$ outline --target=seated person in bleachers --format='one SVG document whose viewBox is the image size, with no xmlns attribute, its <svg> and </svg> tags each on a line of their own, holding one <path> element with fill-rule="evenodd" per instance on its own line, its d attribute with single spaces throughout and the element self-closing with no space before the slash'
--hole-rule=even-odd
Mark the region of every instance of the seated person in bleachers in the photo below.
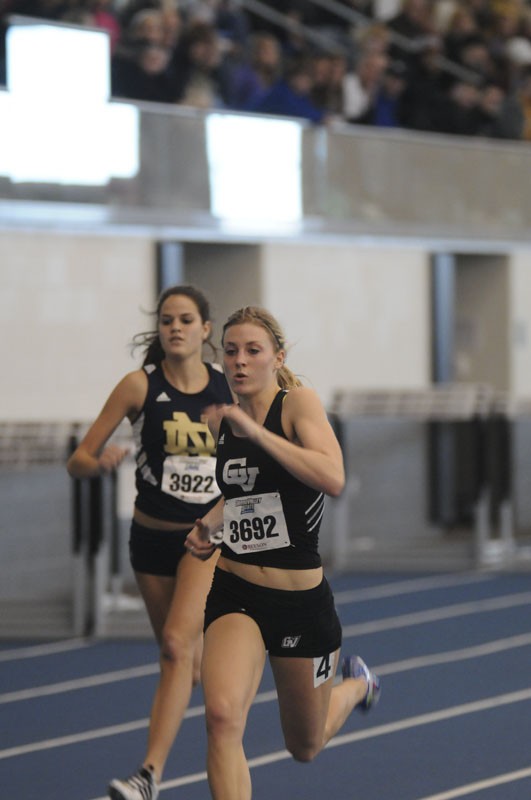
<svg viewBox="0 0 531 800">
<path fill-rule="evenodd" d="M 457 55 L 457 63 L 465 69 L 474 73 L 480 77 L 482 83 L 489 82 L 495 82 L 501 79 L 501 71 L 491 54 L 486 39 L 481 35 L 474 35 L 465 39 L 462 43 Z"/>
<path fill-rule="evenodd" d="M 438 132 L 468 136 L 478 135 L 478 106 L 480 95 L 480 91 L 477 86 L 464 80 L 456 80 L 448 92 L 446 105 L 438 127 Z"/>
<path fill-rule="evenodd" d="M 250 39 L 249 50 L 237 63 L 233 65 L 230 77 L 230 107 L 237 110 L 248 110 L 256 106 L 282 74 L 283 63 L 280 45 L 276 37 L 268 32 L 253 34 Z"/>
<path fill-rule="evenodd" d="M 480 91 L 477 112 L 478 120 L 476 135 L 490 138 L 509 139 L 522 139 L 522 115 L 520 109 L 511 103 L 504 88 L 494 83 L 485 85 Z"/>
<path fill-rule="evenodd" d="M 410 46 L 407 52 L 395 44 L 391 44 L 390 53 L 391 58 L 409 61 L 414 60 L 418 52 L 424 50 L 428 44 L 433 43 L 439 38 L 435 25 L 432 6 L 429 0 L 404 0 L 399 14 L 389 20 L 387 24 L 391 31 L 407 39 Z"/>
<path fill-rule="evenodd" d="M 170 68 L 170 51 L 164 45 L 147 41 L 140 41 L 132 44 L 127 53 L 119 52 L 113 57 L 111 64 L 111 83 L 113 96 L 137 100 L 166 103 L 173 102 L 175 91 L 175 80 Z"/>
<path fill-rule="evenodd" d="M 368 121 L 376 98 L 382 86 L 383 78 L 389 62 L 387 56 L 383 53 L 369 51 L 361 54 L 355 69 L 344 76 L 343 85 L 343 108 L 342 113 L 345 120 L 352 123 L 363 123 Z"/>
<path fill-rule="evenodd" d="M 111 51 L 113 53 L 121 37 L 121 26 L 117 16 L 113 9 L 113 4 L 112 0 L 88 0 L 87 6 L 91 13 L 95 27 L 105 30 L 109 33 Z"/>
<path fill-rule="evenodd" d="M 173 52 L 171 45 L 175 33 L 167 25 L 167 21 L 173 24 L 174 20 L 171 16 L 167 19 L 161 8 L 144 8 L 136 12 L 125 29 L 111 59 L 111 84 L 113 96 L 139 100 L 167 103 L 174 103 L 175 91 L 175 79 L 171 65 L 171 59 Z"/>
<path fill-rule="evenodd" d="M 443 125 L 448 101 L 447 92 L 452 82 L 448 73 L 443 70 L 440 60 L 442 53 L 442 43 L 428 45 L 420 54 L 408 69 L 409 75 L 407 85 L 402 97 L 402 112 L 404 126 L 410 129 L 427 132 L 435 132 L 440 131 Z"/>
<path fill-rule="evenodd" d="M 403 99 L 408 83 L 408 75 L 406 65 L 402 62 L 392 62 L 388 66 L 383 75 L 380 87 L 375 96 L 366 122 L 377 127 L 404 127 Z"/>
<path fill-rule="evenodd" d="M 507 100 L 505 112 L 511 115 L 511 120 L 512 124 L 516 125 L 519 133 L 519 138 L 525 141 L 531 142 L 531 64 L 521 68 L 519 79 L 513 91 L 510 92 Z"/>
<path fill-rule="evenodd" d="M 172 65 L 175 76 L 175 102 L 181 105 L 189 105 L 200 108 L 228 108 L 230 97 L 230 69 L 224 57 L 221 38 L 217 31 L 211 24 L 198 22 L 185 26 Z"/>
<path fill-rule="evenodd" d="M 454 63 L 458 60 L 460 51 L 463 44 L 469 37 L 477 35 L 480 33 L 476 18 L 470 9 L 465 6 L 458 5 L 449 20 L 448 25 L 443 34 L 444 52 L 445 57 Z"/>
<path fill-rule="evenodd" d="M 324 112 L 315 106 L 311 99 L 311 93 L 313 85 L 311 67 L 307 59 L 303 59 L 289 64 L 285 71 L 285 75 L 276 82 L 262 100 L 251 109 L 259 113 L 303 118 L 317 124 L 325 121 L 326 116 Z"/>
</svg>

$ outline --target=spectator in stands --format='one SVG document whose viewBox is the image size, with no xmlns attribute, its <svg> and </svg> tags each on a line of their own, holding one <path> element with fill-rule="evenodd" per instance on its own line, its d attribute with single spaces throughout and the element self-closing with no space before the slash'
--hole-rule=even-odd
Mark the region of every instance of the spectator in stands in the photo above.
<svg viewBox="0 0 531 800">
<path fill-rule="evenodd" d="M 121 37 L 121 26 L 117 16 L 113 9 L 113 5 L 112 0 L 87 0 L 87 6 L 92 16 L 94 26 L 107 31 L 109 36 L 111 52 L 114 52 Z"/>
<path fill-rule="evenodd" d="M 333 55 L 331 59 L 330 80 L 328 91 L 328 99 L 327 110 L 329 114 L 343 119 L 343 85 L 345 77 L 348 71 L 348 61 L 346 55 Z"/>
<path fill-rule="evenodd" d="M 333 64 L 331 54 L 327 53 L 316 53 L 310 60 L 312 75 L 312 88 L 310 94 L 310 98 L 316 107 L 327 111 L 331 101 L 330 90 L 332 79 Z"/>
<path fill-rule="evenodd" d="M 402 107 L 401 111 L 404 124 L 406 128 L 427 132 L 441 131 L 448 101 L 447 92 L 452 81 L 441 66 L 442 42 L 431 44 L 418 54 L 418 58 L 409 69 L 407 85 L 402 97 Z"/>
<path fill-rule="evenodd" d="M 308 56 L 308 44 L 303 34 L 298 26 L 303 25 L 304 15 L 303 3 L 291 3 L 289 8 L 284 11 L 287 19 L 293 24 L 279 33 L 283 56 L 285 60 L 293 62 L 297 60 L 302 60 Z"/>
<path fill-rule="evenodd" d="M 190 698 L 192 687 L 199 680 L 205 600 L 211 583 L 216 558 L 204 563 L 191 557 L 184 548 L 185 538 L 197 518 L 213 507 L 220 495 L 215 479 L 215 442 L 208 429 L 203 413 L 205 406 L 232 402 L 231 394 L 222 372 L 203 361 L 203 346 L 211 336 L 209 305 L 202 293 L 190 286 L 176 286 L 165 290 L 159 298 L 157 310 L 157 331 L 140 336 L 139 344 L 145 347 L 143 367 L 129 373 L 117 384 L 97 418 L 69 460 L 67 466 L 69 473 L 76 478 L 90 478 L 115 471 L 128 453 L 124 448 L 108 442 L 117 427 L 126 417 L 134 426 L 137 465 L 136 480 L 137 493 L 131 528 L 130 549 L 131 562 L 160 650 L 160 680 L 153 703 L 146 756 L 140 769 L 128 780 L 112 780 L 109 789 L 111 800 L 156 800 L 159 793 L 158 784 Z"/>
<path fill-rule="evenodd" d="M 386 55 L 370 51 L 362 53 L 354 70 L 345 75 L 343 83 L 343 116 L 346 121 L 353 123 L 365 123 L 370 121 L 373 111 L 376 98 L 382 88 L 385 73 L 388 66 L 388 59 Z"/>
<path fill-rule="evenodd" d="M 479 91 L 477 114 L 477 124 L 475 133 L 480 136 L 503 139 L 522 139 L 522 115 L 519 108 L 511 103 L 504 88 L 496 84 L 488 84 Z"/>
<path fill-rule="evenodd" d="M 274 84 L 265 97 L 250 109 L 260 113 L 304 118 L 316 124 L 324 122 L 326 118 L 326 114 L 312 102 L 311 95 L 313 85 L 311 65 L 307 59 L 302 59 L 289 64 L 283 77 Z"/>
<path fill-rule="evenodd" d="M 488 38 L 489 49 L 493 57 L 500 60 L 505 57 L 507 45 L 510 40 L 519 35 L 521 14 L 513 13 L 494 13 L 492 16 L 492 21 L 487 32 L 485 34 Z"/>
<path fill-rule="evenodd" d="M 356 46 L 358 53 L 375 53 L 388 56 L 391 44 L 391 32 L 386 26 L 379 24 L 373 24 L 363 28 L 355 38 Z"/>
<path fill-rule="evenodd" d="M 477 135 L 478 130 L 478 107 L 480 92 L 477 86 L 464 80 L 456 80 L 449 90 L 446 104 L 438 125 L 438 132 L 467 136 Z"/>
<path fill-rule="evenodd" d="M 233 66 L 230 75 L 230 107 L 238 110 L 248 110 L 256 107 L 273 85 L 282 75 L 283 65 L 281 48 L 278 39 L 268 32 L 251 34 L 248 51 L 244 51 L 243 57 Z"/>
<path fill-rule="evenodd" d="M 525 141 L 531 141 L 531 64 L 522 68 L 520 73 L 519 80 L 515 88 L 509 95 L 506 106 L 505 113 L 510 118 L 511 124 L 515 125 L 519 133 L 519 138 Z"/>
<path fill-rule="evenodd" d="M 470 9 L 464 6 L 457 6 L 454 12 L 450 18 L 448 26 L 444 32 L 443 36 L 444 48 L 444 54 L 451 62 L 457 62 L 463 43 L 471 37 L 480 33 L 475 16 Z"/>
<path fill-rule="evenodd" d="M 522 72 L 527 67 L 531 65 L 531 35 L 529 38 L 522 36 L 515 36 L 506 43 L 505 53 L 506 81 L 507 86 L 511 89 L 518 85 Z"/>
<path fill-rule="evenodd" d="M 496 82 L 502 77 L 497 65 L 491 55 L 486 41 L 482 35 L 473 35 L 463 40 L 457 55 L 457 63 L 465 69 L 478 76 L 479 80 L 478 83 Z"/>
<path fill-rule="evenodd" d="M 136 42 L 126 54 L 118 53 L 112 58 L 111 83 L 113 96 L 137 100 L 166 103 L 172 103 L 175 95 L 175 83 L 173 74 L 170 68 L 170 50 L 161 44 L 146 42 Z"/>
<path fill-rule="evenodd" d="M 184 4 L 186 23 L 189 27 L 200 24 L 212 26 L 218 31 L 219 35 L 229 43 L 244 46 L 248 38 L 249 32 L 249 26 L 246 14 L 235 0 L 189 0 Z"/>
<path fill-rule="evenodd" d="M 393 43 L 390 51 L 391 58 L 406 60 L 414 59 L 417 53 L 425 50 L 427 46 L 435 44 L 439 37 L 436 31 L 432 14 L 432 9 L 429 0 L 404 0 L 401 12 L 388 21 L 387 25 L 391 31 L 405 38 L 409 43 L 407 52 Z"/>
<path fill-rule="evenodd" d="M 175 102 L 182 105 L 189 105 L 199 108 L 221 108 L 228 107 L 230 102 L 230 70 L 224 60 L 220 37 L 215 28 L 210 23 L 193 23 L 185 27 L 172 64 L 175 75 Z"/>
<path fill-rule="evenodd" d="M 523 122 L 522 129 L 522 138 L 526 141 L 531 141 L 531 65 L 522 70 L 520 84 L 518 88 L 517 95 L 522 111 Z"/>
<path fill-rule="evenodd" d="M 313 84 L 310 97 L 313 103 L 325 113 L 327 119 L 334 119 L 343 120 L 343 83 L 348 70 L 348 61 L 346 56 L 342 54 L 324 53 L 317 53 L 311 60 Z"/>
<path fill-rule="evenodd" d="M 160 10 L 161 12 L 163 31 L 163 39 L 162 44 L 170 50 L 172 54 L 175 52 L 179 42 L 183 26 L 183 19 L 178 5 L 173 0 L 169 0 L 162 3 Z"/>
<path fill-rule="evenodd" d="M 159 9 L 147 8 L 138 11 L 130 21 L 111 59 L 111 84 L 113 96 L 145 101 L 172 103 L 175 97 L 175 80 L 171 65 L 172 50 L 166 45 L 166 32 L 163 12 Z"/>
<path fill-rule="evenodd" d="M 164 19 L 161 9 L 157 8 L 146 8 L 138 11 L 131 19 L 125 34 L 127 41 L 149 43 L 157 45 L 163 45 L 164 41 Z"/>
<path fill-rule="evenodd" d="M 66 0 L 11 0 L 9 12 L 13 14 L 53 20 L 60 20 L 65 12 L 73 6 Z"/>
<path fill-rule="evenodd" d="M 383 75 L 380 88 L 376 95 L 372 105 L 371 111 L 366 121 L 369 124 L 379 127 L 404 127 L 403 97 L 408 84 L 407 68 L 403 62 L 396 61 L 390 63 Z"/>
<path fill-rule="evenodd" d="M 492 12 L 492 0 L 464 0 L 466 6 L 473 14 L 479 30 L 485 32 L 490 30 L 493 15 Z"/>
</svg>

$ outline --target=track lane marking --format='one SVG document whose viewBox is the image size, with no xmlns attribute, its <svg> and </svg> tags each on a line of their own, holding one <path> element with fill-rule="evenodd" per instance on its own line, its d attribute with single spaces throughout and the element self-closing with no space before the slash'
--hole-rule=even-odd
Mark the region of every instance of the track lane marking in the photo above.
<svg viewBox="0 0 531 800">
<path fill-rule="evenodd" d="M 353 590 L 343 590 L 335 593 L 336 604 L 340 605 L 352 602 L 389 597 L 447 587 L 477 583 L 495 580 L 492 575 L 469 573 L 457 575 L 450 573 L 441 575 L 414 578 Z M 17 647 L 0 651 L 0 663 L 17 659 L 41 657 L 84 647 L 97 645 L 101 642 L 92 638 L 75 638 L 43 644 Z"/>
<path fill-rule="evenodd" d="M 502 774 L 473 783 L 454 788 L 454 789 L 421 798 L 418 800 L 451 800 L 493 787 L 515 782 L 523 779 L 531 777 L 531 767 L 526 768 L 507 773 Z"/>
<path fill-rule="evenodd" d="M 427 656 L 423 656 L 396 662 L 375 666 L 374 671 L 381 675 L 389 675 L 430 666 L 486 656 L 506 650 L 531 645 L 531 633 L 529 633 L 455 651 L 447 651 Z M 127 733 L 148 727 L 150 718 L 144 718 L 127 722 L 60 737 L 29 743 L 0 750 L 0 760 L 28 754 L 39 751 Z M 277 696 L 276 689 L 259 693 L 255 698 L 253 705 L 256 705 L 276 700 Z M 194 718 L 204 714 L 204 705 L 189 707 L 184 714 L 184 719 Z"/>
<path fill-rule="evenodd" d="M 349 636 L 374 633 L 392 629 L 401 628 L 461 617 L 477 613 L 483 613 L 502 610 L 531 604 L 531 592 L 522 592 L 511 595 L 504 595 L 499 597 L 467 602 L 390 617 L 383 618 L 366 622 L 343 626 L 343 635 Z"/>
<path fill-rule="evenodd" d="M 463 603 L 366 622 L 343 626 L 343 639 L 363 634 L 368 634 L 456 618 L 472 614 L 504 610 L 514 607 L 531 604 L 531 592 L 514 594 Z M 33 699 L 69 691 L 95 687 L 113 682 L 156 674 L 159 669 L 158 663 L 140 666 L 71 680 L 7 693 L 0 694 L 0 705 L 7 703 Z"/>
<path fill-rule="evenodd" d="M 379 737 L 430 724 L 519 702 L 531 701 L 531 688 L 449 708 L 404 719 L 378 726 L 365 731 L 359 731 L 334 737 L 326 746 L 325 750 Z M 247 760 L 251 769 L 293 758 L 287 750 L 281 750 Z M 160 788 L 163 790 L 206 781 L 207 773 L 203 771 L 162 782 Z M 92 800 L 106 800 L 105 796 Z M 424 798 L 424 800 L 435 800 L 435 798 Z"/>
</svg>

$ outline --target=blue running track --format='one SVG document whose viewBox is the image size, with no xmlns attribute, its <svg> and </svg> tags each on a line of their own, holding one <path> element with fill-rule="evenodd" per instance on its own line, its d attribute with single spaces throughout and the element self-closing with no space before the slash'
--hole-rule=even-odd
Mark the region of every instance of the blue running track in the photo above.
<svg viewBox="0 0 531 800">
<path fill-rule="evenodd" d="M 255 800 L 448 800 L 465 797 L 471 800 L 531 800 L 531 574 L 458 573 L 445 575 L 391 575 L 361 574 L 329 576 L 344 629 L 344 652 L 358 653 L 382 676 L 382 701 L 368 716 L 354 712 L 341 732 L 312 764 L 296 764 L 284 750 L 271 674 L 268 667 L 247 724 L 246 751 L 251 766 Z M 10 800 L 99 800 L 105 797 L 109 778 L 127 776 L 144 755 L 149 711 L 157 676 L 157 652 L 153 642 L 71 640 L 51 643 L 0 642 L 0 796 Z M 205 734 L 201 691 L 197 689 L 163 777 L 161 800 L 209 800 L 205 771 Z"/>
</svg>

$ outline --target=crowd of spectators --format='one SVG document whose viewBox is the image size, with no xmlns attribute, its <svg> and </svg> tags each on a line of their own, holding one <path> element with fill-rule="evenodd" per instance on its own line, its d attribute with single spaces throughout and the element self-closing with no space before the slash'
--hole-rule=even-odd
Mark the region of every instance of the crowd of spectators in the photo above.
<svg viewBox="0 0 531 800">
<path fill-rule="evenodd" d="M 318 125 L 333 121 L 443 133 L 531 141 L 531 0 L 339 0 L 346 13 L 339 16 L 308 0 L 272 0 L 264 5 L 294 22 L 291 27 L 283 27 L 247 10 L 238 0 L 0 0 L 4 31 L 11 13 L 104 28 L 110 33 L 112 96 L 144 101 L 302 117 Z"/>
</svg>

